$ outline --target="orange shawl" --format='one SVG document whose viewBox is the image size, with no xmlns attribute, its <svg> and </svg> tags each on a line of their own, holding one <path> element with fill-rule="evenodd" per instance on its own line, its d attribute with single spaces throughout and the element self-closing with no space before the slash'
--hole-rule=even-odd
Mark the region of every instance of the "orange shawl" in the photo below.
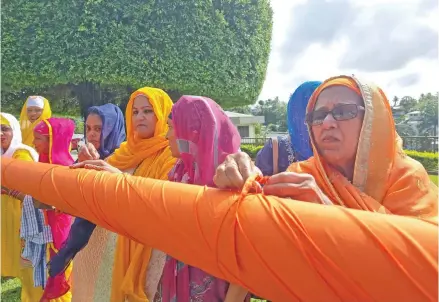
<svg viewBox="0 0 439 302">
<path fill-rule="evenodd" d="M 354 77 L 340 76 L 327 80 L 318 87 L 311 97 L 308 105 L 307 112 L 312 111 L 321 92 L 326 88 L 336 85 L 341 85 L 349 88 L 361 95 L 364 101 L 365 113 L 355 163 L 353 182 L 351 183 L 337 171 L 327 166 L 318 153 L 311 135 L 311 141 L 313 145 L 314 156 L 306 161 L 294 163 L 289 167 L 288 171 L 312 174 L 318 185 L 334 204 L 345 206 L 349 208 L 401 215 L 429 218 L 436 220 L 437 214 L 438 188 L 430 181 L 427 173 L 423 166 L 418 162 L 405 155 L 402 148 L 402 141 L 396 132 L 391 110 L 388 100 L 380 88 L 374 85 L 361 81 Z"/>
<path fill-rule="evenodd" d="M 172 102 L 168 95 L 161 89 L 145 87 L 134 92 L 131 96 L 126 108 L 126 117 L 127 141 L 121 144 L 120 148 L 116 150 L 114 154 L 107 159 L 108 163 L 122 170 L 136 168 L 134 175 L 144 177 L 167 180 L 169 172 L 175 164 L 176 160 L 172 155 L 165 136 L 168 129 L 167 120 L 172 108 Z M 147 268 L 151 255 L 152 249 L 137 242 L 123 236 L 118 236 L 114 261 L 111 301 L 116 302 L 124 301 L 124 297 L 128 297 L 130 302 L 146 302 L 148 301 L 145 291 Z M 157 119 L 154 136 L 149 139 L 141 139 L 137 137 L 132 125 L 132 110 L 134 99 L 139 95 L 145 95 L 152 106 Z"/>
</svg>

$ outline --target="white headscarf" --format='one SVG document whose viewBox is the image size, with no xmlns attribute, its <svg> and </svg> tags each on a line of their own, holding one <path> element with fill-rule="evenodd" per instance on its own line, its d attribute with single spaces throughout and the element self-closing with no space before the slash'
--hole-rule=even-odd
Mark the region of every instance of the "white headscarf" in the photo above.
<svg viewBox="0 0 439 302">
<path fill-rule="evenodd" d="M 37 107 L 41 109 L 45 108 L 44 107 L 44 99 L 40 96 L 29 96 L 26 103 L 26 108 L 33 107 Z"/>
<path fill-rule="evenodd" d="M 2 148 L 2 156 L 8 157 L 12 158 L 16 150 L 23 149 L 28 151 L 31 155 L 34 161 L 38 161 L 39 156 L 37 152 L 32 148 L 22 143 L 22 137 L 19 123 L 15 117 L 10 114 L 1 112 L 1 114 L 3 118 L 4 118 L 8 121 L 13 133 L 13 135 L 10 146 L 9 147 L 5 153 Z"/>
</svg>

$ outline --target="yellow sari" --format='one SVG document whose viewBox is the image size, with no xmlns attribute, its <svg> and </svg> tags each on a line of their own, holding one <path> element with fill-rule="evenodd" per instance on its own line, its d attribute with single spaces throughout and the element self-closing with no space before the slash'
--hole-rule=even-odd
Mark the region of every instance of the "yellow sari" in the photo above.
<svg viewBox="0 0 439 302">
<path fill-rule="evenodd" d="M 27 105 L 29 98 L 27 99 L 22 108 L 19 121 L 23 140 L 23 144 L 33 147 L 33 141 L 34 137 L 33 132 L 34 127 L 40 123 L 43 120 L 50 118 L 52 115 L 51 108 L 49 102 L 46 98 L 42 97 L 44 102 L 44 107 L 41 115 L 36 121 L 32 122 L 29 119 L 27 113 Z"/>
<path fill-rule="evenodd" d="M 131 96 L 126 109 L 127 141 L 123 143 L 107 161 L 112 165 L 121 170 L 136 169 L 133 175 L 157 179 L 167 180 L 169 172 L 175 164 L 176 159 L 172 157 L 168 142 L 165 136 L 168 129 L 167 120 L 172 108 L 172 102 L 168 95 L 163 91 L 159 89 L 145 87 L 134 92 Z M 123 236 L 118 236 L 114 261 L 111 302 L 122 302 L 126 299 L 130 302 L 149 302 L 145 288 L 147 281 L 147 269 L 151 256 L 152 248 L 145 246 Z M 139 95 L 143 95 L 147 97 L 152 106 L 157 119 L 154 136 L 149 139 L 139 139 L 133 129 L 132 122 L 132 110 L 134 99 Z"/>
<path fill-rule="evenodd" d="M 19 278 L 22 284 L 21 299 L 22 302 L 29 302 L 38 301 L 42 294 L 42 289 L 33 286 L 33 270 L 31 264 L 27 265 L 23 265 L 26 261 L 21 260 L 22 241 L 20 238 L 20 227 L 22 210 L 20 201 L 8 195 L 2 195 L 1 198 L 1 263 L 1 276 L 15 277 Z M 1 156 L 27 161 L 38 161 L 38 154 L 31 148 L 21 143 L 21 135 L 18 121 L 12 115 L 1 113 L 1 123 L 12 128 L 13 136 L 10 146 Z"/>
</svg>

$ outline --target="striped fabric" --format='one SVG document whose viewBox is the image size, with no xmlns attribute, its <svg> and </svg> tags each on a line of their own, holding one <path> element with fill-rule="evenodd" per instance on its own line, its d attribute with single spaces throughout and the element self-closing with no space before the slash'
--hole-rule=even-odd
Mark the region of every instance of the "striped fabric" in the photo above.
<svg viewBox="0 0 439 302">
<path fill-rule="evenodd" d="M 51 230 L 49 226 L 44 223 L 44 215 L 42 211 L 34 207 L 32 197 L 27 195 L 23 201 L 20 235 L 25 242 L 24 248 L 22 252 L 22 257 L 32 262 L 33 270 L 34 286 L 44 288 L 46 284 L 48 274 L 46 264 L 48 260 L 46 255 L 47 243 L 53 242 Z"/>
</svg>

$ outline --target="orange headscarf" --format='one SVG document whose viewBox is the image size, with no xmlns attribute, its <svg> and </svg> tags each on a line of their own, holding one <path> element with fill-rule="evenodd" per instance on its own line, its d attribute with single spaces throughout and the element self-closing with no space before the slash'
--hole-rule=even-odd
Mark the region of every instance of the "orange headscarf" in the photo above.
<svg viewBox="0 0 439 302">
<path fill-rule="evenodd" d="M 120 148 L 116 150 L 114 154 L 107 159 L 108 163 L 122 170 L 136 168 L 134 175 L 144 177 L 167 180 L 168 174 L 177 160 L 172 155 L 165 135 L 168 130 L 167 120 L 172 108 L 172 102 L 170 98 L 163 90 L 155 88 L 145 87 L 136 91 L 131 95 L 127 105 L 126 112 L 127 141 L 121 144 Z M 148 301 L 145 291 L 146 277 L 147 268 L 151 255 L 152 249 L 122 236 L 118 236 L 114 261 L 111 301 L 115 302 L 124 301 L 124 297 L 129 297 L 129 301 L 136 302 L 144 302 Z M 138 138 L 133 128 L 132 121 L 132 111 L 134 100 L 138 95 L 143 95 L 147 97 L 153 109 L 157 119 L 154 136 L 148 139 L 142 139 Z"/>
<path fill-rule="evenodd" d="M 402 141 L 396 132 L 389 102 L 381 89 L 375 85 L 363 82 L 354 77 L 341 76 L 325 80 L 312 95 L 308 105 L 307 112 L 312 111 L 321 92 L 328 87 L 339 85 L 347 87 L 362 96 L 364 101 L 365 113 L 357 151 L 352 184 L 338 172 L 326 165 L 323 159 L 319 156 L 312 134 L 311 139 L 315 156 L 308 160 L 292 164 L 288 170 L 293 172 L 306 173 L 313 175 L 318 185 L 334 204 L 345 206 L 349 208 L 420 217 L 437 217 L 437 209 L 438 189 L 431 182 L 426 171 L 420 163 L 405 155 L 402 148 Z"/>
</svg>

